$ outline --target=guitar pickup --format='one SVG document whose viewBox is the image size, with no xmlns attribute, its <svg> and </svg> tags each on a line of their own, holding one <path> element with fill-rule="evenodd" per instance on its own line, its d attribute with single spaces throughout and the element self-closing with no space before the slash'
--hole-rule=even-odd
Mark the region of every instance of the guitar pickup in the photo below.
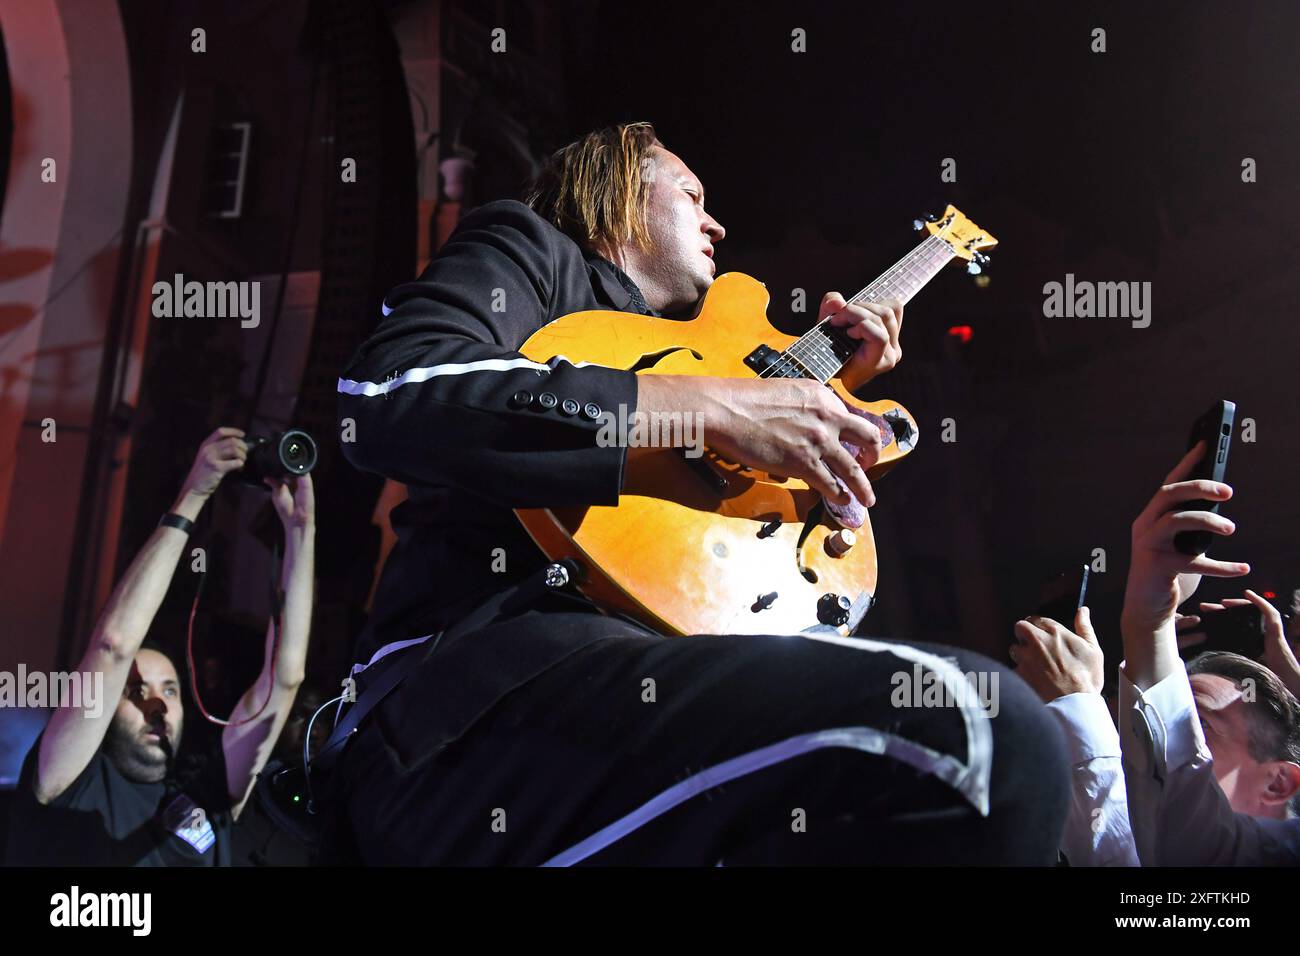
<svg viewBox="0 0 1300 956">
<path fill-rule="evenodd" d="M 760 345 L 743 359 L 745 365 L 761 375 L 773 367 L 781 357 L 779 352 L 766 345 Z"/>
</svg>

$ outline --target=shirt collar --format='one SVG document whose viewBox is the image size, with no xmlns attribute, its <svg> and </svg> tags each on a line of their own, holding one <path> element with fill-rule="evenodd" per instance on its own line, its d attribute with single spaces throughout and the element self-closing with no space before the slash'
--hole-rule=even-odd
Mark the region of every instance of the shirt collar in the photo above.
<svg viewBox="0 0 1300 956">
<path fill-rule="evenodd" d="M 627 274 L 616 265 L 598 254 L 586 250 L 585 255 L 588 267 L 615 308 L 621 311 L 628 311 L 660 317 L 660 313 L 648 307 L 638 286 Z"/>
</svg>

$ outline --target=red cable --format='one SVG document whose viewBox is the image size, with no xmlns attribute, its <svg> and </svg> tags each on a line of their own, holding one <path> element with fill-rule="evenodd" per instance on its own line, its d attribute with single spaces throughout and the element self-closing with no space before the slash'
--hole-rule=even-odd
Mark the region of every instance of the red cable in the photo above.
<svg viewBox="0 0 1300 956">
<path fill-rule="evenodd" d="M 244 720 L 238 721 L 225 720 L 212 716 L 203 705 L 198 686 L 193 651 L 193 624 L 201 592 L 201 588 L 196 593 L 192 606 L 187 627 L 187 658 L 190 674 L 191 688 L 199 711 L 210 722 L 227 727 L 244 725 L 258 718 L 268 706 L 272 692 L 272 687 L 269 683 L 266 698 L 256 712 Z M 274 618 L 270 624 L 274 630 L 274 635 L 271 663 L 270 682 L 274 681 L 275 666 L 278 659 L 278 648 L 280 631 Z"/>
</svg>

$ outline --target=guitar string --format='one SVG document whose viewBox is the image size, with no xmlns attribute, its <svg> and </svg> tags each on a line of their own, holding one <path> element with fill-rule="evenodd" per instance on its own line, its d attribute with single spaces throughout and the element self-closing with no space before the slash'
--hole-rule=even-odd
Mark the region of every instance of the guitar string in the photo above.
<svg viewBox="0 0 1300 956">
<path fill-rule="evenodd" d="M 951 251 L 951 245 L 944 240 L 937 233 L 921 243 L 911 252 L 874 281 L 846 301 L 850 304 L 871 297 L 878 297 L 880 293 L 906 290 L 890 290 L 888 286 L 906 273 L 908 279 L 920 278 L 919 274 L 911 274 L 915 263 L 922 257 L 922 249 L 926 254 L 942 245 Z M 807 332 L 787 351 L 796 352 L 800 343 L 807 339 L 808 344 L 802 351 L 801 355 L 818 354 L 825 339 L 818 341 L 814 334 L 831 322 L 828 316 Z M 918 285 L 912 294 L 933 277 L 947 260 L 943 263 L 933 262 L 933 272 Z M 827 376 L 827 381 L 843 365 L 842 361 L 838 367 L 832 369 Z M 820 379 L 821 369 L 815 369 Z M 836 358 L 832 352 L 831 362 Z M 932 248 L 926 251 L 926 245 Z M 939 243 L 932 243 L 937 238 Z"/>
<path fill-rule="evenodd" d="M 810 329 L 782 354 L 780 359 L 757 377 L 762 378 L 772 377 L 779 371 L 789 371 L 791 358 L 820 381 L 821 370 L 812 362 L 806 361 L 819 351 L 821 345 L 809 337 L 829 321 L 828 317 Z M 900 266 L 906 267 L 911 260 L 918 259 L 923 250 L 930 251 L 944 245 L 952 253 L 952 246 L 940 233 L 931 235 L 890 267 L 878 278 L 853 295 L 847 302 L 852 304 L 867 295 L 877 286 L 887 286 Z"/>
<path fill-rule="evenodd" d="M 821 345 L 810 337 L 830 320 L 828 316 L 807 332 L 782 354 L 782 360 L 775 363 L 758 377 L 763 378 L 774 376 L 777 371 L 788 371 L 791 358 L 820 381 L 822 370 L 813 362 L 803 360 L 818 353 Z M 855 302 L 867 295 L 877 286 L 887 286 L 894 272 L 915 258 L 928 246 L 935 249 L 940 245 L 946 246 L 951 252 L 951 244 L 940 234 L 935 233 L 930 236 L 888 269 L 878 278 L 856 293 L 847 302 Z M 833 376 L 833 370 L 828 377 Z"/>
</svg>

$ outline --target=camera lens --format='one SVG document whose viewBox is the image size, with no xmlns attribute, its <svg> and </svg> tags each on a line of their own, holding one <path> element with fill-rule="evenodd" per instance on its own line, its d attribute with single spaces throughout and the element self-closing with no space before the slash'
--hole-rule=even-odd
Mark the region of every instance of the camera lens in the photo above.
<svg viewBox="0 0 1300 956">
<path fill-rule="evenodd" d="M 273 438 L 263 437 L 250 437 L 246 439 L 249 450 L 247 461 L 239 476 L 242 482 L 260 486 L 265 478 L 280 479 L 307 474 L 315 467 L 318 457 L 316 444 L 309 434 L 299 429 L 290 429 Z"/>
<path fill-rule="evenodd" d="M 280 457 L 285 471 L 290 474 L 301 475 L 310 471 L 315 465 L 317 456 L 315 443 L 306 433 L 298 430 L 284 432 L 280 442 Z"/>
</svg>

